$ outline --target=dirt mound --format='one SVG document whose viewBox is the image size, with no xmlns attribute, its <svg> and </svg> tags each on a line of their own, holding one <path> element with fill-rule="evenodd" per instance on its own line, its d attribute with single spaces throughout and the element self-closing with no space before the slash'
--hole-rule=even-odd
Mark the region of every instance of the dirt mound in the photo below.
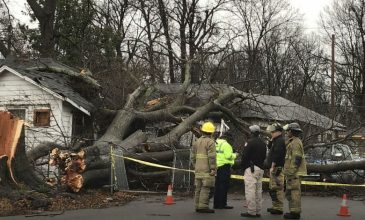
<svg viewBox="0 0 365 220">
<path fill-rule="evenodd" d="M 71 193 L 60 192 L 44 193 L 40 193 L 32 191 L 12 191 L 0 192 L 0 216 L 19 215 L 25 215 L 38 214 L 43 212 L 71 210 L 89 208 L 103 208 L 122 205 L 132 200 L 135 196 L 131 193 L 115 192 L 111 197 L 110 193 L 102 190 L 87 190 L 89 191 L 84 191 L 77 194 Z"/>
</svg>

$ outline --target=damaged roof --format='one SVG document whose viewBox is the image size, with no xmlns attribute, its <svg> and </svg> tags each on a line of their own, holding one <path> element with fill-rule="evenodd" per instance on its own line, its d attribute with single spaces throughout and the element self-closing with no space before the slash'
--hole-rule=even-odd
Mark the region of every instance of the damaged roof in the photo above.
<svg viewBox="0 0 365 220">
<path fill-rule="evenodd" d="M 69 103 L 83 112 L 89 116 L 95 107 L 93 104 L 84 98 L 72 88 L 69 76 L 65 74 L 56 74 L 46 69 L 39 71 L 34 67 L 40 63 L 36 62 L 27 62 L 20 62 L 17 64 L 14 62 L 9 62 L 5 61 L 0 69 L 0 73 L 6 70 L 15 74 L 37 86 L 45 90 L 55 96 Z M 50 64 L 51 62 L 56 66 L 52 66 L 52 68 L 70 68 L 69 70 L 76 71 L 76 70 L 63 64 L 46 59 Z"/>
<path fill-rule="evenodd" d="M 303 106 L 297 104 L 289 100 L 279 96 L 259 95 L 253 95 L 253 99 L 247 100 L 243 102 L 250 105 L 242 105 L 240 111 L 240 115 L 243 117 L 251 117 L 265 119 L 269 119 L 273 121 L 293 121 L 295 120 L 327 129 L 343 129 L 346 127 L 344 125 L 323 115 L 318 113 Z"/>
<path fill-rule="evenodd" d="M 203 84 L 199 85 L 191 85 L 188 90 L 188 93 L 194 93 L 201 102 L 208 102 L 218 91 L 227 92 L 230 90 L 239 92 L 249 99 L 244 100 L 237 110 L 241 118 L 257 118 L 272 121 L 286 122 L 295 121 L 299 121 L 319 127 L 327 129 L 345 129 L 344 125 L 327 117 L 305 107 L 279 96 L 260 95 L 243 92 L 225 84 Z M 160 91 L 166 94 L 174 94 L 178 93 L 182 86 L 181 84 L 159 84 L 155 87 Z"/>
</svg>

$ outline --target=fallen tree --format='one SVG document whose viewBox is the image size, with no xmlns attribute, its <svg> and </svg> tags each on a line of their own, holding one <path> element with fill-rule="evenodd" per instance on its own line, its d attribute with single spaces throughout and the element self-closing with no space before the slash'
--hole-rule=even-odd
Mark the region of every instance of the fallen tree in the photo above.
<svg viewBox="0 0 365 220">
<path fill-rule="evenodd" d="M 1 126 L 0 133 L 0 186 L 8 187 L 13 186 L 19 186 L 20 183 L 25 184 L 30 187 L 35 189 L 41 187 L 44 183 L 36 174 L 33 169 L 31 165 L 28 161 L 25 150 L 24 133 L 24 121 L 14 117 L 8 112 L 4 112 L 0 111 L 0 122 Z"/>
<path fill-rule="evenodd" d="M 206 120 L 219 120 L 224 117 L 242 135 L 247 138 L 249 123 L 238 117 L 234 109 L 238 105 L 247 105 L 246 100 L 257 101 L 254 94 L 242 92 L 228 85 L 214 85 L 208 84 L 194 85 L 190 84 L 189 65 L 188 61 L 186 70 L 185 83 L 169 85 L 164 84 L 152 85 L 142 84 L 130 94 L 123 108 L 115 111 L 102 109 L 98 112 L 114 117 L 104 134 L 90 146 L 85 146 L 85 143 L 77 143 L 68 150 L 82 156 L 82 172 L 69 174 L 77 179 L 77 185 L 74 191 L 78 191 L 83 185 L 91 186 L 101 182 L 107 183 L 110 178 L 110 147 L 123 151 L 123 155 L 141 160 L 159 163 L 171 164 L 174 158 L 174 154 L 187 154 L 186 147 L 180 144 L 180 138 L 189 131 L 199 137 L 199 122 Z M 308 169 L 312 172 L 334 172 L 349 169 L 365 169 L 365 162 L 352 162 L 338 165 L 309 165 Z M 38 159 L 45 156 L 55 148 L 64 149 L 66 147 L 50 143 L 44 143 L 28 152 L 28 160 L 32 163 Z M 135 176 L 146 177 L 161 177 L 170 173 L 163 170 L 137 170 L 126 161 L 128 173 Z M 148 131 L 147 126 L 159 128 L 159 134 L 151 135 Z M 64 182 L 71 178 L 65 177 Z M 66 165 L 59 168 L 65 169 Z M 67 171 L 62 175 L 68 175 Z"/>
<path fill-rule="evenodd" d="M 361 160 L 359 161 L 341 161 L 337 163 L 322 165 L 312 164 L 308 164 L 307 167 L 308 172 L 319 173 L 333 173 L 342 171 L 353 170 L 357 170 L 357 169 L 361 170 L 365 169 L 365 160 Z"/>
<path fill-rule="evenodd" d="M 234 100 L 240 99 L 241 100 L 248 99 L 243 94 L 231 87 L 226 86 L 222 91 L 217 90 L 212 99 L 198 107 L 185 106 L 184 95 L 187 89 L 182 87 L 179 94 L 175 97 L 171 97 L 167 100 L 176 100 L 170 103 L 163 103 L 160 98 L 153 106 L 138 105 L 140 99 L 144 100 L 147 93 L 151 94 L 152 87 L 140 87 L 131 94 L 124 108 L 118 111 L 113 121 L 106 132 L 94 145 L 84 148 L 86 160 L 86 169 L 84 175 L 86 184 L 88 179 L 95 179 L 92 175 L 98 175 L 98 178 L 103 178 L 107 179 L 109 174 L 107 170 L 109 163 L 108 159 L 110 143 L 116 148 L 124 151 L 124 155 L 131 157 L 154 162 L 172 162 L 173 158 L 173 150 L 179 149 L 179 140 L 181 136 L 195 128 L 196 133 L 197 122 L 208 118 L 215 114 L 221 117 L 230 118 L 241 132 L 247 134 L 247 123 L 237 118 L 233 118 L 234 113 L 224 106 L 228 105 Z M 170 130 L 160 136 L 154 137 L 147 137 L 144 131 L 132 129 L 139 128 L 147 123 L 171 123 Z M 95 168 L 101 169 L 105 169 L 104 172 L 95 172 Z M 130 170 L 129 171 L 136 175 L 141 172 Z M 160 172 L 156 172 L 157 177 L 163 174 Z M 174 152 L 180 153 L 178 150 Z M 149 176 L 155 175 L 151 173 Z"/>
</svg>

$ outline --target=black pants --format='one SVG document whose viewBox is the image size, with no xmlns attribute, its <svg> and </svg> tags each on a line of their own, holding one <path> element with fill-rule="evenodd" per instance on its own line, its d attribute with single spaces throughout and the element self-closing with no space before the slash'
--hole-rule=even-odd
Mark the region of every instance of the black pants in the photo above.
<svg viewBox="0 0 365 220">
<path fill-rule="evenodd" d="M 227 164 L 222 166 L 217 169 L 217 174 L 215 183 L 214 200 L 214 207 L 217 208 L 222 208 L 226 206 L 227 206 L 227 195 L 229 186 L 231 171 L 231 165 Z"/>
</svg>

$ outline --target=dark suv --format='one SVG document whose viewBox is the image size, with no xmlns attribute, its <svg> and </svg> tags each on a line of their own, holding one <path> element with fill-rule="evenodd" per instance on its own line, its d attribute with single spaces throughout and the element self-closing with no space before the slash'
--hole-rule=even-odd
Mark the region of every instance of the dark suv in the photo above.
<svg viewBox="0 0 365 220">
<path fill-rule="evenodd" d="M 306 160 L 308 164 L 317 164 L 324 165 L 329 164 L 340 163 L 343 161 L 350 161 L 354 160 L 354 157 L 349 146 L 345 144 L 324 144 L 316 144 L 310 147 L 305 149 Z M 353 171 L 349 170 L 350 171 L 343 171 L 329 174 L 325 174 L 309 173 L 309 176 L 313 177 L 317 177 L 322 181 L 332 181 L 344 183 L 349 183 L 362 182 L 365 180 L 362 176 L 364 172 L 363 170 L 357 170 Z"/>
</svg>

